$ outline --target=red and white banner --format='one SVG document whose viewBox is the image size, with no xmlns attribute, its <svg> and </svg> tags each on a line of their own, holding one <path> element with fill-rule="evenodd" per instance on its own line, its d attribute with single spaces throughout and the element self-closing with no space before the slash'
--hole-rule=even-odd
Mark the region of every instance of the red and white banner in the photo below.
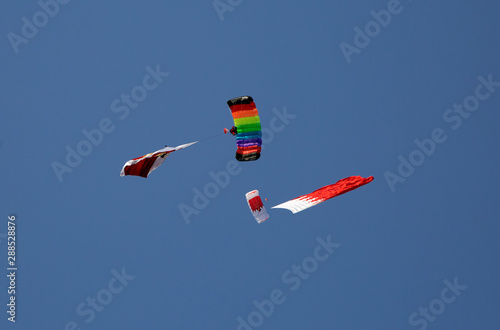
<svg viewBox="0 0 500 330">
<path fill-rule="evenodd" d="M 199 141 L 185 144 L 175 147 L 167 147 L 137 158 L 135 158 L 126 162 L 121 171 L 120 175 L 123 176 L 129 175 L 140 176 L 146 178 L 154 170 L 164 162 L 165 158 L 175 151 L 185 148 L 194 144 Z"/>
<path fill-rule="evenodd" d="M 373 180 L 373 176 L 366 178 L 359 176 L 351 176 L 338 181 L 337 183 L 325 186 L 310 193 L 296 198 L 275 206 L 271 208 L 282 208 L 287 209 L 294 213 L 294 214 L 323 202 L 329 199 L 340 195 L 362 186 L 372 181 Z"/>
</svg>

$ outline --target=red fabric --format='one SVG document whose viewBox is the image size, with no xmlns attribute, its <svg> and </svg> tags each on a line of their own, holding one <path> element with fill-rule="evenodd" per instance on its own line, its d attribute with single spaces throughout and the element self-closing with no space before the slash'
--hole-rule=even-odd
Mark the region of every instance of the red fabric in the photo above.
<svg viewBox="0 0 500 330">
<path fill-rule="evenodd" d="M 125 175 L 129 175 L 140 176 L 146 178 L 149 174 L 152 167 L 157 159 L 162 156 L 166 157 L 168 153 L 175 151 L 173 150 L 166 152 L 159 152 L 151 154 L 149 158 L 148 155 L 143 156 L 135 158 L 131 161 L 139 160 L 137 163 L 126 165 L 124 169 Z"/>
<path fill-rule="evenodd" d="M 253 153 L 260 153 L 261 151 L 261 146 L 252 146 L 248 147 L 237 147 L 237 151 L 236 151 L 238 154 L 245 155 Z"/>
<path fill-rule="evenodd" d="M 245 111 L 252 110 L 256 109 L 256 106 L 254 102 L 249 103 L 251 104 L 236 104 L 230 107 L 232 113 L 234 113 L 240 111 Z"/>
<path fill-rule="evenodd" d="M 366 184 L 372 181 L 375 178 L 372 176 L 365 178 L 358 176 L 352 176 L 340 180 L 334 184 L 328 185 L 318 189 L 309 194 L 298 197 L 297 199 L 304 199 L 319 200 L 323 201 L 335 197 L 353 190 Z"/>
<path fill-rule="evenodd" d="M 140 176 L 146 178 L 148 177 L 149 171 L 154 163 L 157 157 L 152 157 L 150 158 L 146 158 L 142 160 L 137 163 L 132 165 L 125 168 L 125 174 L 127 175 L 131 175 Z"/>
<path fill-rule="evenodd" d="M 257 196 L 255 197 L 254 197 L 249 200 L 248 201 L 250 207 L 253 213 L 254 212 L 259 211 L 262 209 L 263 205 L 262 201 L 260 197 L 261 196 Z"/>
</svg>

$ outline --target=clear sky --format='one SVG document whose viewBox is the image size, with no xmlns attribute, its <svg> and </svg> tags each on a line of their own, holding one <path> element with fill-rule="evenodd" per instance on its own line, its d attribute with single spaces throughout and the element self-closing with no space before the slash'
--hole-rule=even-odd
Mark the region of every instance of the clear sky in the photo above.
<svg viewBox="0 0 500 330">
<path fill-rule="evenodd" d="M 0 206 L 0 305 L 0 329 L 348 329 L 497 329 L 500 322 L 499 176 L 500 66 L 498 0 L 433 2 L 428 0 L 335 1 L 191 0 L 175 1 L 3 1 L 0 12 L 0 110 L 1 201 Z M 226 100 L 243 95 L 254 97 L 265 133 L 263 155 L 257 162 L 235 163 L 235 137 L 219 134 L 233 124 Z M 376 177 L 370 184 L 294 215 L 286 210 L 270 207 L 353 175 Z M 148 179 L 118 175 L 125 161 L 156 150 L 198 140 L 202 141 L 170 156 Z M 8 322 L 7 216 L 16 216 L 16 323 Z M 259 225 L 248 210 L 244 193 L 258 188 L 271 218 Z"/>
</svg>

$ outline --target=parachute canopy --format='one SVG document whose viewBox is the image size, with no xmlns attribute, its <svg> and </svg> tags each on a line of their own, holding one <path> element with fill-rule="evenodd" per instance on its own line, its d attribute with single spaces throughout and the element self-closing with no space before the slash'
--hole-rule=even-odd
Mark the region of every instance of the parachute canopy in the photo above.
<svg viewBox="0 0 500 330">
<path fill-rule="evenodd" d="M 146 178 L 150 173 L 163 163 L 166 157 L 170 155 L 174 151 L 182 149 L 192 145 L 198 142 L 198 141 L 186 144 L 175 147 L 167 147 L 137 158 L 130 160 L 126 162 L 121 171 L 120 176 L 130 175 L 139 176 Z"/>
<path fill-rule="evenodd" d="M 254 190 L 249 192 L 245 195 L 250 209 L 257 222 L 260 223 L 268 219 L 269 217 L 259 195 L 259 191 L 258 190 Z"/>
<path fill-rule="evenodd" d="M 243 96 L 231 99 L 227 103 L 231 111 L 237 131 L 236 137 L 237 143 L 237 149 L 235 158 L 239 161 L 253 161 L 259 159 L 260 157 L 262 141 L 262 135 L 259 115 L 252 97 L 248 96 Z"/>
<path fill-rule="evenodd" d="M 282 208 L 290 210 L 294 214 L 332 198 L 353 190 L 370 182 L 374 179 L 373 176 L 366 178 L 359 176 L 351 176 L 338 181 L 337 183 L 325 186 L 309 194 L 300 196 L 296 198 L 275 206 L 271 208 Z"/>
</svg>

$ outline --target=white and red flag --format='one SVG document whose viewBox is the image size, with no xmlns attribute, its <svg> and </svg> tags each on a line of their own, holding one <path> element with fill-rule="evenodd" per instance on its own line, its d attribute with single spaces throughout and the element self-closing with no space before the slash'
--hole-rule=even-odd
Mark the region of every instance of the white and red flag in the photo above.
<svg viewBox="0 0 500 330">
<path fill-rule="evenodd" d="M 185 144 L 175 147 L 167 147 L 137 158 L 127 161 L 120 172 L 121 176 L 131 175 L 144 177 L 145 178 L 154 170 L 163 163 L 166 157 L 170 155 L 173 152 L 185 148 L 194 144 L 198 142 L 198 141 L 190 143 Z"/>
<path fill-rule="evenodd" d="M 294 214 L 323 202 L 329 199 L 340 195 L 362 186 L 372 181 L 373 180 L 373 176 L 366 178 L 359 176 L 352 176 L 340 180 L 334 184 L 328 185 L 316 190 L 313 192 L 296 198 L 275 206 L 271 208 L 282 208 L 290 210 Z"/>
</svg>

